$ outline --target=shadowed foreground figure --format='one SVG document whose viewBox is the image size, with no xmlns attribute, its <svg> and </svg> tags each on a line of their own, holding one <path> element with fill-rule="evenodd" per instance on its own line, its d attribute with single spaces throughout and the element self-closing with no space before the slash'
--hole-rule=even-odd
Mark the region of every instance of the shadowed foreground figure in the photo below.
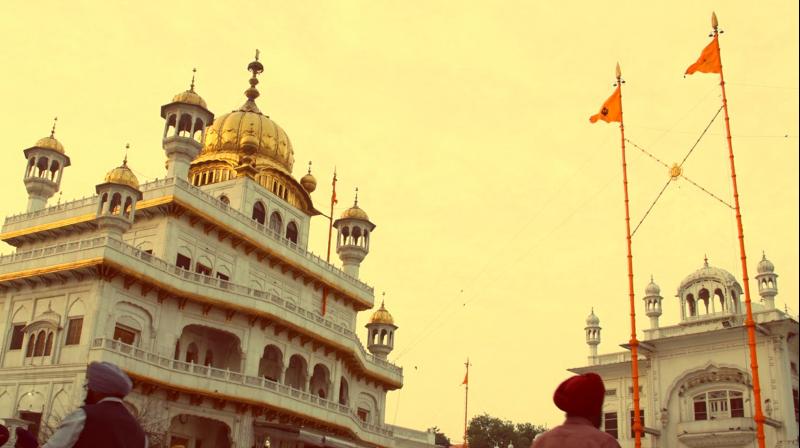
<svg viewBox="0 0 800 448">
<path fill-rule="evenodd" d="M 91 362 L 87 369 L 87 394 L 84 401 L 85 405 L 66 416 L 61 422 L 59 427 L 42 448 L 148 448 L 146 436 L 138 423 L 125 407 L 122 400 L 131 390 L 132 382 L 120 368 L 108 362 Z M 22 429 L 24 444 L 20 445 L 20 431 L 17 432 L 18 438 L 17 445 L 23 448 L 37 448 L 36 440 L 26 431 Z"/>
<path fill-rule="evenodd" d="M 599 430 L 601 424 L 602 408 L 605 394 L 605 390 L 601 377 L 593 372 L 581 375 L 574 376 L 561 383 L 555 391 L 553 399 L 557 407 L 566 413 L 566 419 L 564 423 L 538 436 L 533 443 L 532 448 L 621 448 L 616 439 L 610 435 Z"/>
</svg>

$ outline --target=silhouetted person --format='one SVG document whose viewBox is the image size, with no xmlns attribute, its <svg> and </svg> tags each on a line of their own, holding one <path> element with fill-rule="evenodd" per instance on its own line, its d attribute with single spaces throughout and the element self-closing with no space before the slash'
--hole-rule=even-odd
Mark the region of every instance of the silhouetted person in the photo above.
<svg viewBox="0 0 800 448">
<path fill-rule="evenodd" d="M 566 413 L 566 419 L 564 423 L 538 436 L 533 443 L 532 448 L 620 448 L 619 442 L 610 435 L 600 430 L 605 389 L 601 377 L 593 373 L 589 373 L 571 377 L 560 384 L 554 394 L 553 400 L 557 407 Z"/>
</svg>

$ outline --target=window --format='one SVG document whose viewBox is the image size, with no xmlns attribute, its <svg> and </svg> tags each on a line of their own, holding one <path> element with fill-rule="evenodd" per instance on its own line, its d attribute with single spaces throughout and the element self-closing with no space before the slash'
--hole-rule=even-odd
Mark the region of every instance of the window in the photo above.
<svg viewBox="0 0 800 448">
<path fill-rule="evenodd" d="M 266 219 L 266 210 L 263 204 L 259 201 L 253 205 L 252 219 L 256 221 L 261 224 L 264 224 Z"/>
<path fill-rule="evenodd" d="M 44 352 L 44 356 L 48 356 L 52 354 L 53 339 L 54 333 L 50 332 L 47 335 L 47 337 Z"/>
<path fill-rule="evenodd" d="M 27 429 L 35 436 L 33 437 L 38 437 L 38 433 L 40 428 L 41 422 L 42 413 L 38 412 L 19 411 L 19 418 L 32 423 Z"/>
<path fill-rule="evenodd" d="M 178 255 L 177 253 L 176 266 L 178 267 L 186 270 L 190 270 L 191 264 L 191 258 L 179 253 Z"/>
<path fill-rule="evenodd" d="M 130 345 L 134 345 L 135 341 L 136 341 L 137 331 L 131 328 L 127 327 L 123 325 L 117 324 L 114 331 L 113 339 L 124 343 Z"/>
<path fill-rule="evenodd" d="M 635 437 L 634 428 L 634 412 L 632 409 L 630 412 L 630 427 L 631 429 L 630 433 L 630 437 L 633 438 Z M 644 434 L 645 421 L 644 410 L 640 408 L 640 422 L 642 430 L 641 436 L 644 437 L 645 433 Z"/>
<path fill-rule="evenodd" d="M 609 413 L 603 413 L 604 427 L 604 431 L 609 434 L 613 436 L 614 438 L 618 438 L 618 431 L 617 412 L 613 412 Z"/>
<path fill-rule="evenodd" d="M 77 317 L 75 318 L 70 318 L 68 324 L 67 334 L 66 338 L 65 345 L 76 345 L 80 343 L 81 333 L 82 331 L 83 317 Z"/>
<path fill-rule="evenodd" d="M 616 396 L 616 389 L 607 389 L 605 392 L 605 396 Z"/>
<path fill-rule="evenodd" d="M 212 272 L 212 269 L 198 262 L 197 264 L 196 262 L 196 267 L 195 271 L 200 274 L 208 276 L 210 276 Z"/>
<path fill-rule="evenodd" d="M 216 277 L 224 281 L 229 281 L 229 276 L 219 272 L 217 272 L 216 275 Z"/>
<path fill-rule="evenodd" d="M 286 238 L 291 241 L 295 243 L 297 243 L 298 239 L 298 229 L 295 223 L 294 222 L 290 222 L 287 226 L 286 231 Z"/>
<path fill-rule="evenodd" d="M 34 357 L 38 356 L 42 356 L 44 353 L 45 341 L 46 335 L 43 330 L 38 333 L 36 337 L 36 341 L 34 347 L 34 351 L 33 355 Z"/>
<path fill-rule="evenodd" d="M 693 400 L 694 420 L 708 420 L 741 417 L 744 417 L 744 405 L 742 392 L 727 390 L 722 390 L 718 391 L 713 391 L 696 395 Z"/>
<path fill-rule="evenodd" d="M 358 408 L 357 410 L 357 414 L 358 418 L 364 422 L 367 422 L 369 417 L 369 411 L 363 408 Z"/>
<path fill-rule="evenodd" d="M 24 337 L 24 332 L 25 324 L 14 324 L 12 330 L 11 339 L 10 343 L 9 350 L 18 350 L 22 348 Z"/>
</svg>

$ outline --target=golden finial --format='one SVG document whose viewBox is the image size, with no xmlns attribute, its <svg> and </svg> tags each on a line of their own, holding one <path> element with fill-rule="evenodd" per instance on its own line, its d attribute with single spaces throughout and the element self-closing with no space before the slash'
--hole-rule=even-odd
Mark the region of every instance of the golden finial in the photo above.
<svg viewBox="0 0 800 448">
<path fill-rule="evenodd" d="M 708 261 L 707 254 L 704 254 L 704 267 L 708 267 L 709 265 L 708 266 Z"/>
<path fill-rule="evenodd" d="M 718 27 L 718 20 L 716 15 L 715 12 L 712 11 L 711 21 L 712 27 L 715 31 Z"/>
<path fill-rule="evenodd" d="M 259 59 L 260 51 L 261 50 L 257 49 L 255 51 L 255 60 L 258 61 Z"/>
<path fill-rule="evenodd" d="M 619 80 L 621 77 L 621 69 L 619 64 L 617 61 L 616 68 L 616 72 L 615 70 L 616 78 Z"/>
<path fill-rule="evenodd" d="M 312 161 L 309 161 L 308 166 L 308 174 L 311 174 Z"/>
<path fill-rule="evenodd" d="M 128 153 L 130 147 L 130 143 L 126 143 L 125 148 L 125 154 L 122 167 L 127 167 L 127 163 Z"/>
<path fill-rule="evenodd" d="M 682 167 L 676 163 L 669 169 L 669 174 L 672 181 L 676 181 L 682 174 Z"/>
<path fill-rule="evenodd" d="M 53 124 L 51 130 L 50 138 L 54 138 L 54 134 L 56 129 L 56 126 L 58 118 L 56 117 L 54 117 Z"/>
<path fill-rule="evenodd" d="M 354 206 L 358 207 L 358 187 L 355 187 L 355 193 Z"/>
<path fill-rule="evenodd" d="M 244 91 L 249 101 L 255 100 L 260 94 L 256 88 L 256 86 L 259 82 L 256 75 L 263 73 L 264 69 L 263 65 L 259 61 L 259 57 L 260 53 L 258 49 L 256 49 L 255 60 L 248 64 L 247 69 L 252 72 L 252 76 L 249 81 L 251 87 Z"/>
<path fill-rule="evenodd" d="M 197 70 L 196 67 L 192 69 L 193 74 L 190 86 L 190 91 L 193 92 L 194 92 L 195 82 L 195 75 Z"/>
<path fill-rule="evenodd" d="M 384 307 L 385 297 L 385 291 L 382 292 L 382 297 L 381 308 L 386 308 Z"/>
</svg>

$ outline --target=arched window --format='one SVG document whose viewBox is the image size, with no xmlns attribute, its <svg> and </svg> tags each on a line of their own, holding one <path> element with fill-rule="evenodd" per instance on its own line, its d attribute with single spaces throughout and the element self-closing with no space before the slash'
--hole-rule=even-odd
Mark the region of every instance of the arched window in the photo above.
<svg viewBox="0 0 800 448">
<path fill-rule="evenodd" d="M 306 386 L 307 368 L 307 362 L 301 355 L 293 355 L 290 359 L 289 365 L 286 371 L 285 378 L 285 383 L 286 385 L 296 389 L 305 390 Z"/>
<path fill-rule="evenodd" d="M 51 354 L 53 345 L 53 333 L 49 332 L 47 335 L 44 351 L 44 356 L 48 356 Z"/>
<path fill-rule="evenodd" d="M 38 356 L 42 356 L 44 354 L 44 350 L 46 335 L 44 330 L 40 330 L 36 337 L 36 343 L 34 349 L 34 357 Z"/>
<path fill-rule="evenodd" d="M 205 356 L 204 365 L 207 366 L 213 366 L 213 353 L 209 348 L 206 352 Z"/>
<path fill-rule="evenodd" d="M 120 193 L 113 193 L 111 201 L 109 207 L 110 212 L 115 215 L 120 213 L 121 200 L 121 196 Z"/>
<path fill-rule="evenodd" d="M 297 226 L 293 221 L 288 223 L 286 230 L 286 238 L 291 241 L 295 243 L 297 243 L 298 237 L 298 231 Z"/>
<path fill-rule="evenodd" d="M 192 120 L 191 116 L 187 114 L 183 114 L 180 118 L 177 131 L 179 136 L 184 137 L 191 137 Z"/>
<path fill-rule="evenodd" d="M 273 231 L 279 234 L 281 233 L 282 225 L 282 219 L 280 214 L 276 211 L 271 214 L 269 222 L 269 228 Z"/>
<path fill-rule="evenodd" d="M 132 199 L 131 197 L 127 197 L 125 201 L 125 204 L 123 210 L 123 216 L 129 219 L 132 211 Z"/>
<path fill-rule="evenodd" d="M 253 205 L 252 219 L 256 221 L 261 224 L 265 224 L 266 215 L 266 211 L 264 206 L 259 200 Z"/>
<path fill-rule="evenodd" d="M 36 342 L 36 338 L 34 334 L 31 334 L 29 337 L 28 343 L 26 351 L 26 357 L 30 357 L 33 356 L 35 343 Z"/>
<path fill-rule="evenodd" d="M 692 294 L 688 294 L 686 298 L 686 302 L 688 309 L 688 315 L 692 317 L 696 315 L 696 310 L 695 306 L 696 306 L 694 297 Z"/>
<path fill-rule="evenodd" d="M 704 288 L 700 290 L 698 297 L 698 305 L 701 301 L 705 305 L 704 314 L 709 314 L 711 311 L 709 304 L 710 294 L 708 290 Z M 698 314 L 700 314 L 700 307 L 698 306 Z"/>
<path fill-rule="evenodd" d="M 694 396 L 693 401 L 694 420 L 715 420 L 740 417 L 744 417 L 744 404 L 742 392 L 731 390 L 716 390 L 702 393 Z"/>
<path fill-rule="evenodd" d="M 721 308 L 720 307 L 721 312 L 726 310 L 726 306 L 723 291 L 722 293 L 721 289 L 717 288 L 714 292 L 714 295 L 717 299 L 719 303 Z"/>
<path fill-rule="evenodd" d="M 262 357 L 260 361 L 259 370 L 259 376 L 262 376 L 272 381 L 277 382 L 279 381 L 283 368 L 283 356 L 279 348 L 274 345 L 269 345 L 264 348 Z"/>
<path fill-rule="evenodd" d="M 339 404 L 342 405 L 347 406 L 349 401 L 349 386 L 347 380 L 342 376 L 340 380 L 339 399 Z"/>
<path fill-rule="evenodd" d="M 198 348 L 196 344 L 193 342 L 189 344 L 187 350 L 185 360 L 188 363 L 192 363 L 197 364 L 199 359 Z"/>
</svg>

